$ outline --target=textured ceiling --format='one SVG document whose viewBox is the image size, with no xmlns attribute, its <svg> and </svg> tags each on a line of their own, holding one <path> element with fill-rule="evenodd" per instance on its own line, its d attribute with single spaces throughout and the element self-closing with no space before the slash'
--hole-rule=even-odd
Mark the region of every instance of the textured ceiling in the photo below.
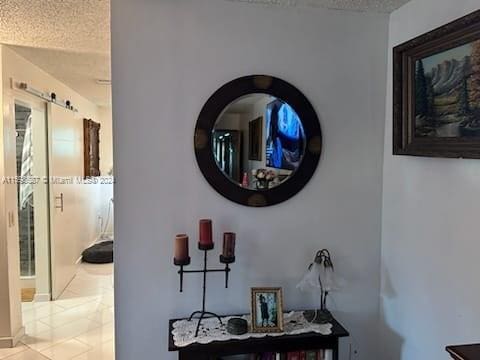
<svg viewBox="0 0 480 360">
<path fill-rule="evenodd" d="M 29 61 L 35 64 L 81 94 L 88 99 L 100 105 L 110 104 L 110 86 L 96 84 L 96 79 L 110 79 L 110 0 L 0 0 L 0 43 L 11 45 L 14 50 Z"/>
<path fill-rule="evenodd" d="M 276 5 L 283 6 L 305 6 L 322 7 L 334 9 L 368 12 L 390 13 L 411 0 L 227 0 L 230 1 Z"/>
<path fill-rule="evenodd" d="M 79 52 L 110 54 L 110 0 L 0 0 L 0 42 L 7 44 L 44 48 L 67 50 Z"/>
<path fill-rule="evenodd" d="M 110 104 L 110 87 L 96 84 L 96 79 L 110 79 L 110 0 L 0 0 L 0 43 L 11 45 L 21 55 L 95 103 L 102 105 Z M 282 6 L 312 6 L 346 10 L 389 13 L 410 0 L 225 0 L 232 1 Z"/>
<path fill-rule="evenodd" d="M 38 48 L 14 46 L 10 46 L 14 51 L 31 62 L 35 63 L 39 67 L 82 95 L 91 101 L 99 105 L 106 105 L 110 104 L 111 86 L 100 85 L 95 82 L 99 79 L 110 79 L 110 58 L 108 54 L 101 54 L 87 53 Z"/>
</svg>

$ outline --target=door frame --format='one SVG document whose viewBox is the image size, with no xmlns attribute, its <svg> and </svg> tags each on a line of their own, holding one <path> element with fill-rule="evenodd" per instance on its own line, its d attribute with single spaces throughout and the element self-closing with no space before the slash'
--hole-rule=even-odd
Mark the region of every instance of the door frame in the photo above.
<svg viewBox="0 0 480 360">
<path fill-rule="evenodd" d="M 31 109 L 32 113 L 35 110 L 43 113 L 45 144 L 44 154 L 45 158 L 45 177 L 49 178 L 49 125 L 48 103 L 45 101 L 17 89 L 12 86 L 11 91 L 8 97 L 8 104 L 11 108 L 10 114 L 15 118 L 15 105 L 19 105 Z M 51 231 L 50 210 L 51 206 L 50 191 L 50 186 L 48 182 L 46 185 L 46 205 L 44 209 L 46 222 L 44 235 L 47 242 L 42 255 L 42 264 L 41 266 L 44 270 L 42 274 L 44 277 L 45 288 L 39 293 L 35 293 L 34 301 L 39 302 L 51 301 L 52 297 L 52 280 L 51 257 Z M 23 285 L 31 287 L 31 283 L 34 278 L 36 283 L 38 278 L 37 271 L 39 268 L 37 261 L 37 246 L 35 246 L 36 272 L 35 277 L 25 277 L 20 276 L 20 285 L 23 289 Z M 19 231 L 17 231 L 17 237 L 19 243 Z M 19 205 L 17 201 L 17 213 Z M 18 197 L 18 187 L 17 189 L 17 199 Z M 18 220 L 16 225 L 19 226 Z"/>
</svg>

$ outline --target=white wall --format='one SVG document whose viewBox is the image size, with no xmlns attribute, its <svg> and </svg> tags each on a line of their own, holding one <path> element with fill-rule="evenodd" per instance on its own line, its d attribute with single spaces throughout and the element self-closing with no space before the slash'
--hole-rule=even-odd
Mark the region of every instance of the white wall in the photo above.
<svg viewBox="0 0 480 360">
<path fill-rule="evenodd" d="M 116 177 L 115 193 L 116 209 L 116 319 L 117 359 L 151 358 L 174 359 L 176 355 L 167 353 L 167 322 L 170 317 L 187 316 L 201 305 L 200 278 L 187 277 L 184 294 L 179 294 L 177 269 L 172 264 L 174 234 L 184 232 L 191 234 L 193 264 L 199 264 L 200 256 L 194 245 L 199 218 L 210 217 L 214 219 L 216 241 L 225 230 L 238 232 L 237 263 L 233 265 L 230 290 L 224 290 L 221 279 L 214 275 L 210 278 L 207 303 L 209 309 L 221 313 L 249 312 L 250 286 L 283 286 L 286 308 L 303 308 L 317 306 L 317 297 L 301 294 L 295 287 L 318 248 L 328 247 L 334 255 L 338 272 L 349 284 L 335 299 L 335 312 L 352 333 L 360 351 L 359 359 L 376 359 L 380 255 L 382 170 L 387 32 L 388 16 L 332 11 L 316 8 L 273 7 L 220 0 L 119 0 L 112 3 L 114 133 Z M 257 73 L 268 73 L 294 84 L 311 100 L 321 120 L 325 143 L 321 163 L 313 179 L 302 192 L 286 203 L 263 209 L 246 208 L 228 201 L 215 192 L 201 175 L 194 157 L 193 136 L 196 119 L 205 101 L 223 84 L 237 77 Z M 348 355 L 347 340 L 343 344 L 343 360 Z M 214 264 L 218 252 L 211 255 Z"/>
<path fill-rule="evenodd" d="M 241 124 L 242 116 L 241 114 L 231 113 L 223 113 L 216 124 L 216 128 L 220 130 L 237 130 L 240 128 Z"/>
<path fill-rule="evenodd" d="M 103 177 L 108 177 L 112 169 L 114 170 L 113 163 L 113 149 L 112 126 L 113 119 L 111 107 L 102 106 L 98 108 L 98 120 L 101 124 L 100 137 L 100 170 Z M 113 235 L 114 213 L 114 204 L 109 201 L 114 198 L 113 190 L 113 186 L 102 185 L 98 200 L 98 214 L 101 218 L 97 224 L 102 232 L 104 231 L 106 235 Z"/>
<path fill-rule="evenodd" d="M 399 360 L 434 359 L 449 359 L 444 347 L 449 344 L 477 342 L 480 329 L 480 284 L 477 277 L 480 272 L 478 229 L 478 215 L 480 211 L 480 162 L 476 160 L 439 159 L 392 156 L 392 83 L 391 51 L 392 47 L 478 9 L 480 5 L 479 0 L 414 0 L 391 15 L 385 139 L 383 221 L 382 250 L 382 287 L 381 298 L 384 353 L 382 359 Z"/>
</svg>

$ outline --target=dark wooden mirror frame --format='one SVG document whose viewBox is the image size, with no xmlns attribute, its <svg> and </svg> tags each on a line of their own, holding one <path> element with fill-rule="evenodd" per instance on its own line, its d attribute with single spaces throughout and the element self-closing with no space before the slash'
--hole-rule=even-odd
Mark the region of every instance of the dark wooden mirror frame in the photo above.
<svg viewBox="0 0 480 360">
<path fill-rule="evenodd" d="M 283 80 L 268 75 L 251 75 L 234 80 L 226 84 L 216 91 L 208 100 L 202 109 L 196 124 L 194 140 L 195 154 L 200 169 L 205 178 L 214 189 L 228 199 L 242 205 L 254 207 L 261 207 L 274 205 L 285 201 L 297 194 L 307 184 L 314 174 L 320 159 L 322 147 L 322 134 L 319 120 L 313 107 L 306 97 L 296 88 Z M 305 132 L 306 140 L 305 153 L 298 169 L 284 182 L 273 188 L 266 190 L 256 190 L 243 188 L 230 180 L 217 166 L 212 148 L 212 138 L 214 127 L 220 115 L 226 107 L 240 97 L 255 93 L 262 93 L 276 97 L 286 102 L 293 108 L 300 118 Z"/>
</svg>

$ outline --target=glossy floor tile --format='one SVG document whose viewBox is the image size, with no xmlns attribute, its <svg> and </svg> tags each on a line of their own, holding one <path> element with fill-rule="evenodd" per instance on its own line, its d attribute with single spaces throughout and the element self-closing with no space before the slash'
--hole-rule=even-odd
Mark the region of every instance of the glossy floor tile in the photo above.
<svg viewBox="0 0 480 360">
<path fill-rule="evenodd" d="M 43 355 L 49 359 L 56 360 L 70 359 L 74 357 L 82 354 L 92 349 L 91 347 L 75 339 L 71 339 L 53 346 L 41 352 Z"/>
<path fill-rule="evenodd" d="M 22 352 L 28 349 L 25 345 L 21 344 L 15 348 L 1 349 L 0 350 L 0 359 L 2 359 L 13 356 L 14 355 Z"/>
<path fill-rule="evenodd" d="M 13 360 L 50 360 L 38 352 L 37 352 L 27 348 L 27 350 L 23 351 L 12 356 L 10 356 L 4 359 Z"/>
<path fill-rule="evenodd" d="M 76 276 L 57 301 L 42 303 L 21 303 L 26 334 L 21 343 L 15 349 L 0 349 L 0 359 L 13 360 L 114 360 L 114 332 L 113 265 L 99 265 L 81 264 Z"/>
<path fill-rule="evenodd" d="M 90 350 L 72 359 L 77 360 L 95 360 L 99 359 L 106 360 L 115 360 L 114 347 L 114 343 L 112 339 L 110 341 L 100 344 L 94 347 Z"/>
</svg>

